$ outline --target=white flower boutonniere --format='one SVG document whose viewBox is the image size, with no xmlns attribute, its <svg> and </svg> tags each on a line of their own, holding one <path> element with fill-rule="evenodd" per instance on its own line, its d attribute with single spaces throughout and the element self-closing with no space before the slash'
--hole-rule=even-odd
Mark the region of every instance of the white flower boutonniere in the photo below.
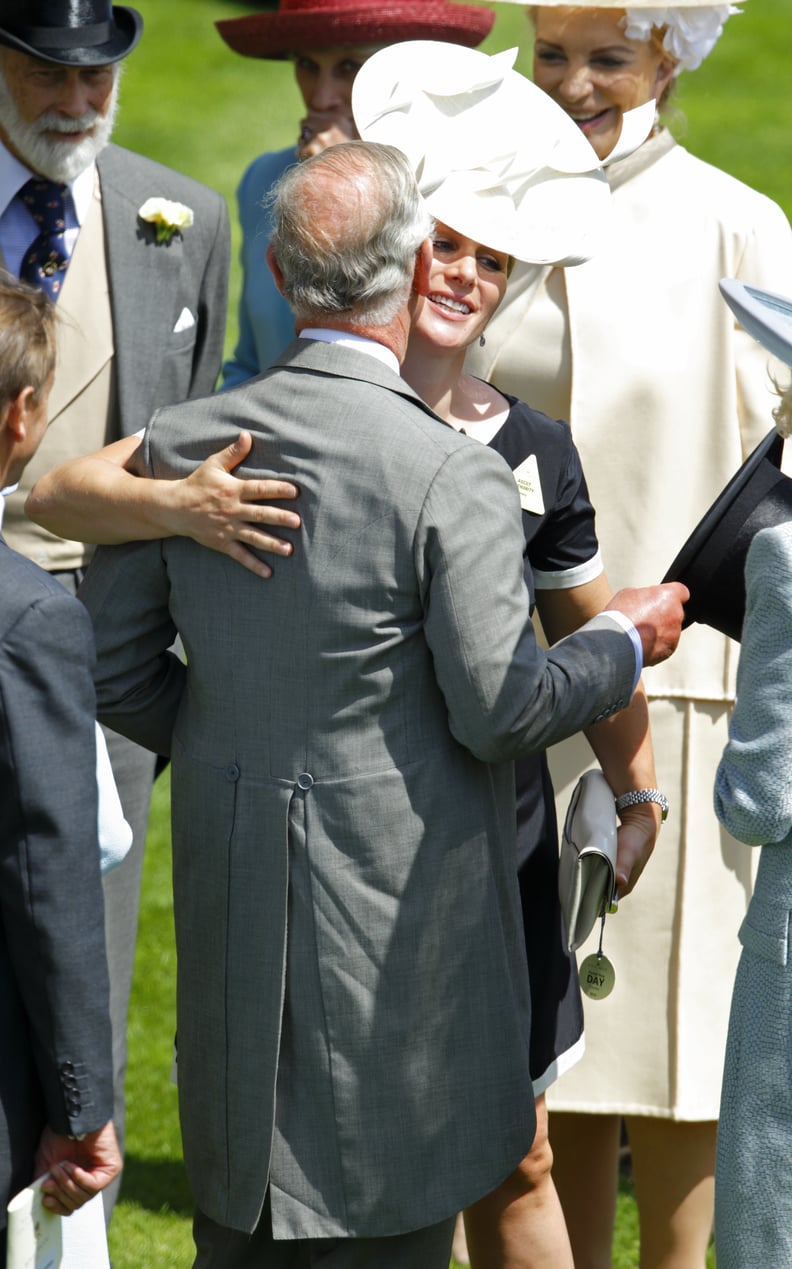
<svg viewBox="0 0 792 1269">
<path fill-rule="evenodd" d="M 180 232 L 194 224 L 194 218 L 192 209 L 183 204 L 158 197 L 153 197 L 146 200 L 137 213 L 141 219 L 155 226 L 157 243 L 168 243 L 176 231 Z"/>
</svg>

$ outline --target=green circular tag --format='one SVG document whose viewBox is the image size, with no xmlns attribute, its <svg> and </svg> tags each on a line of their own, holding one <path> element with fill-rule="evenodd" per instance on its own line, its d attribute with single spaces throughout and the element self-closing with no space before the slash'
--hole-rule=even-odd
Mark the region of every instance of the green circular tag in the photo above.
<svg viewBox="0 0 792 1269">
<path fill-rule="evenodd" d="M 579 978 L 582 991 L 585 995 L 594 1000 L 604 999 L 611 993 L 615 984 L 615 971 L 610 961 L 602 954 L 592 953 L 584 959 L 579 970 Z"/>
</svg>

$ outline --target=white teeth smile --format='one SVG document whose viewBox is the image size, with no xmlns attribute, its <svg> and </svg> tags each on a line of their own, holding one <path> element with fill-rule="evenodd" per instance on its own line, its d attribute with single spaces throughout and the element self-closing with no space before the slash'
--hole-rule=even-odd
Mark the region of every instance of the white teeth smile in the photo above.
<svg viewBox="0 0 792 1269">
<path fill-rule="evenodd" d="M 430 301 L 443 307 L 446 307 L 454 311 L 468 316 L 472 311 L 471 307 L 466 303 L 441 294 L 432 293 L 429 297 Z"/>
</svg>

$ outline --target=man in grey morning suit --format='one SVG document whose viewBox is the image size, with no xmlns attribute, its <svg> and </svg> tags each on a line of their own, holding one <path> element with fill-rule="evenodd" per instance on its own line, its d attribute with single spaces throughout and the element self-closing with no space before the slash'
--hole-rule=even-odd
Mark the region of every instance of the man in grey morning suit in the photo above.
<svg viewBox="0 0 792 1269">
<path fill-rule="evenodd" d="M 3 0 L 0 21 L 0 264 L 51 291 L 61 315 L 57 374 L 51 400 L 49 429 L 17 492 L 8 499 L 5 527 L 8 543 L 74 590 L 91 553 L 83 543 L 59 539 L 25 519 L 24 497 L 38 476 L 56 464 L 142 428 L 155 408 L 212 390 L 220 366 L 226 310 L 229 234 L 226 207 L 220 195 L 152 161 L 108 143 L 114 118 L 120 61 L 136 46 L 143 24 L 137 11 L 102 0 Z M 116 1124 L 123 1142 L 126 1016 L 133 965 L 142 857 L 155 758 L 115 735 L 107 739 L 125 814 L 134 831 L 133 847 L 123 864 L 105 879 L 105 892 L 114 1043 Z M 37 276 L 26 255 L 41 229 L 40 211 L 28 192 L 31 176 L 42 177 L 46 203 L 62 197 L 62 219 L 66 264 Z M 156 226 L 138 214 L 151 197 L 177 202 L 192 210 L 193 223 L 160 242 Z"/>
<path fill-rule="evenodd" d="M 603 615 L 545 656 L 535 645 L 523 577 L 523 540 L 516 484 L 502 459 L 439 421 L 397 375 L 409 331 L 411 287 L 428 282 L 430 222 L 404 158 L 391 148 L 354 143 L 333 148 L 286 174 L 276 203 L 273 264 L 303 334 L 266 373 L 234 391 L 155 415 L 141 447 L 138 470 L 157 477 L 183 475 L 245 424 L 255 438 L 245 472 L 276 471 L 298 481 L 303 525 L 292 559 L 265 585 L 224 557 L 180 538 L 99 550 L 81 592 L 97 629 L 99 711 L 108 723 L 172 758 L 180 1109 L 186 1162 L 196 1200 L 197 1267 L 232 1269 L 257 1265 L 447 1269 L 455 1213 L 496 1186 L 526 1153 L 535 1128 L 523 1008 L 528 990 L 515 873 L 512 756 L 540 747 L 623 707 L 631 696 L 638 658 L 624 619 Z M 627 594 L 617 606 L 640 622 L 651 660 L 669 654 L 678 637 L 684 587 Z M 187 666 L 166 652 L 176 625 L 186 642 Z"/>
</svg>

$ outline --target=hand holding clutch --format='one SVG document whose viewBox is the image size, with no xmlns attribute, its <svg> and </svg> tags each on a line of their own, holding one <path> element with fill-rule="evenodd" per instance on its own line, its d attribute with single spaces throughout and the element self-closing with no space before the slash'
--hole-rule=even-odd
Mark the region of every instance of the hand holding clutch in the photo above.
<svg viewBox="0 0 792 1269">
<path fill-rule="evenodd" d="M 559 896 L 565 920 L 568 950 L 574 951 L 584 942 L 598 917 L 611 910 L 615 901 L 615 871 L 617 852 L 617 818 L 613 792 L 599 769 L 585 773 L 577 783 L 571 797 L 563 832 L 559 864 Z"/>
</svg>

